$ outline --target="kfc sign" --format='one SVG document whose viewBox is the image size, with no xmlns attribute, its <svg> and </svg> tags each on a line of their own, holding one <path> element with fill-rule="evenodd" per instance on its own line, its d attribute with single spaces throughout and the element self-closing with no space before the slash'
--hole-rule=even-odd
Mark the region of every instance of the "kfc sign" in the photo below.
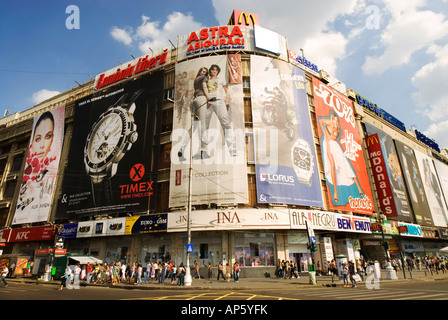
<svg viewBox="0 0 448 320">
<path fill-rule="evenodd" d="M 232 13 L 231 17 L 230 17 L 228 25 L 236 25 L 251 26 L 260 25 L 259 21 L 259 17 L 258 14 L 248 13 L 238 10 L 234 9 Z"/>
<path fill-rule="evenodd" d="M 6 242 L 14 242 L 37 241 L 41 241 L 50 240 L 54 239 L 54 232 L 52 226 L 41 226 L 43 227 L 22 228 L 5 230 L 3 234 L 3 238 L 6 239 Z"/>
</svg>

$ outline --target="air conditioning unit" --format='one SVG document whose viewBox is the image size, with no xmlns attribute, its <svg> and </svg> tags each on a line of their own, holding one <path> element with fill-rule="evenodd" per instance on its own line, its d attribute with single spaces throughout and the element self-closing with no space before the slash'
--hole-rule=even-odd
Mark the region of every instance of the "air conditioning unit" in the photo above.
<svg viewBox="0 0 448 320">
<path fill-rule="evenodd" d="M 346 93 L 348 97 L 349 98 L 354 101 L 356 101 L 356 92 L 349 88 L 347 88 Z"/>
<path fill-rule="evenodd" d="M 328 74 L 325 70 L 321 69 L 319 72 L 319 73 L 321 80 L 325 82 L 326 83 L 328 83 L 330 81 L 330 77 L 329 72 Z"/>
</svg>

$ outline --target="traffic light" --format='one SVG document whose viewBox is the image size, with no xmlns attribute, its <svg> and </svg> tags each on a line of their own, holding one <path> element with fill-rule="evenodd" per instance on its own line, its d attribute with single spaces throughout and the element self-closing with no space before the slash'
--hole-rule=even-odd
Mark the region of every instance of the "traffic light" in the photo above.
<svg viewBox="0 0 448 320">
<path fill-rule="evenodd" d="M 317 250 L 317 245 L 313 243 L 309 242 L 307 244 L 307 249 L 311 251 L 309 252 L 316 252 Z"/>
</svg>

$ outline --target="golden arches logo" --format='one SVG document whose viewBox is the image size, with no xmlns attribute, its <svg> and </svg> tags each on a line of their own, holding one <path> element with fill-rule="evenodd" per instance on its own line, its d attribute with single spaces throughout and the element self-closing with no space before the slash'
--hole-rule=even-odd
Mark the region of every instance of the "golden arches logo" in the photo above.
<svg viewBox="0 0 448 320">
<path fill-rule="evenodd" d="M 376 134 L 369 136 L 365 138 L 367 146 L 369 147 L 374 144 L 378 144 L 379 143 L 378 136 L 379 135 Z"/>
<path fill-rule="evenodd" d="M 249 26 L 250 24 L 250 19 L 252 19 L 252 22 L 255 27 L 256 23 L 256 20 L 252 13 L 246 14 L 248 13 L 242 12 L 239 17 L 238 22 L 238 23 L 240 26 L 242 22 L 242 18 L 244 15 L 246 25 Z"/>
</svg>

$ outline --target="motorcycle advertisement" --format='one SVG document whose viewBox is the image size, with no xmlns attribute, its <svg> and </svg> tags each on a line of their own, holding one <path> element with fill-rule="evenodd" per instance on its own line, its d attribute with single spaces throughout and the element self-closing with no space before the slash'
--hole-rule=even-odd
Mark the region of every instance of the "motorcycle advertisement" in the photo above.
<svg viewBox="0 0 448 320">
<path fill-rule="evenodd" d="M 306 93 L 306 86 L 305 73 L 299 68 L 278 60 L 259 56 L 251 56 L 251 87 L 256 176 L 258 203 L 280 203 L 321 207 L 323 205 L 308 105 Z"/>
<path fill-rule="evenodd" d="M 334 89 L 326 85 L 318 79 L 313 77 L 313 87 L 316 117 L 324 167 L 328 195 L 331 209 L 349 211 L 366 214 L 372 214 L 374 209 L 370 186 L 360 138 L 355 119 L 351 100 Z"/>
<path fill-rule="evenodd" d="M 176 76 L 174 103 L 171 162 L 170 193 L 169 207 L 185 207 L 191 194 L 191 204 L 225 204 L 248 203 L 248 191 L 244 121 L 243 92 L 242 84 L 229 79 L 230 74 L 240 73 L 241 65 L 236 60 L 228 61 L 228 56 L 214 56 L 178 63 L 175 70 Z M 190 169 L 191 167 L 192 187 L 189 193 L 189 186 Z"/>
</svg>

